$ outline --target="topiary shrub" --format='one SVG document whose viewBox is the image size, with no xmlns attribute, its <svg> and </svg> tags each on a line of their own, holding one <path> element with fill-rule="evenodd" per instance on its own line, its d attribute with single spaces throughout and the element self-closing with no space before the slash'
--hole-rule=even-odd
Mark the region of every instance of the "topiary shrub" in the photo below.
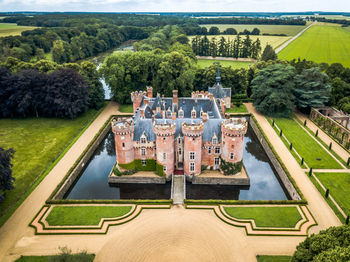
<svg viewBox="0 0 350 262">
<path fill-rule="evenodd" d="M 164 172 L 164 166 L 160 164 L 157 162 L 156 163 L 156 173 L 160 176 L 165 177 L 166 175 Z"/>
<path fill-rule="evenodd" d="M 232 175 L 236 174 L 241 171 L 243 165 L 242 161 L 235 163 L 228 162 L 221 158 L 221 155 L 220 157 L 220 168 L 226 176 Z"/>
<path fill-rule="evenodd" d="M 332 227 L 322 231 L 318 234 L 314 234 L 307 238 L 297 246 L 296 250 L 293 256 L 291 261 L 295 262 L 318 261 L 349 261 L 350 255 L 350 230 L 349 226 L 342 226 L 338 227 Z"/>
</svg>

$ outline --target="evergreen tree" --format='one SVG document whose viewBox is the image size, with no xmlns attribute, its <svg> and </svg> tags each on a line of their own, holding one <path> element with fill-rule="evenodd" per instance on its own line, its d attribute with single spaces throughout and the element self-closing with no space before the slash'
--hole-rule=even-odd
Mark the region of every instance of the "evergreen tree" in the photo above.
<svg viewBox="0 0 350 262">
<path fill-rule="evenodd" d="M 261 59 L 264 61 L 275 60 L 277 59 L 277 55 L 271 45 L 267 44 L 262 54 Z"/>
</svg>

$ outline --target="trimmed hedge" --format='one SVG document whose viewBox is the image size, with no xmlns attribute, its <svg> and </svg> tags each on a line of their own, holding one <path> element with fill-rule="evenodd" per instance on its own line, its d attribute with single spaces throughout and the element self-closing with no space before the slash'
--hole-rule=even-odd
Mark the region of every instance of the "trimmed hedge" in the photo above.
<svg viewBox="0 0 350 262">
<path fill-rule="evenodd" d="M 143 199 L 116 199 L 104 200 L 100 199 L 86 200 L 65 199 L 64 199 L 59 199 L 55 200 L 50 200 L 46 201 L 48 205 L 49 204 L 58 204 L 56 205 L 63 204 L 157 204 L 161 205 L 166 204 L 172 204 L 173 200 L 171 199 L 159 199 L 155 200 Z"/>
<path fill-rule="evenodd" d="M 186 199 L 185 198 L 184 203 L 188 205 L 218 205 L 222 204 L 227 205 L 246 205 L 265 204 L 263 205 L 270 204 L 279 204 L 284 205 L 288 204 L 292 205 L 299 204 L 307 204 L 307 202 L 302 200 L 222 200 L 214 199 L 202 200 Z"/>
<path fill-rule="evenodd" d="M 156 163 L 156 173 L 160 176 L 164 177 L 166 176 L 164 172 L 163 165 L 162 165 L 157 162 Z"/>
<path fill-rule="evenodd" d="M 125 164 L 120 164 L 118 165 L 124 169 L 130 170 L 145 171 L 156 171 L 156 160 L 152 159 L 146 159 L 146 165 L 143 165 L 141 159 L 135 159 L 133 162 Z"/>
<path fill-rule="evenodd" d="M 236 174 L 242 170 L 243 163 L 244 162 L 240 161 L 236 163 L 233 163 L 226 161 L 220 156 L 220 168 L 223 172 L 225 176 L 235 175 Z"/>
</svg>

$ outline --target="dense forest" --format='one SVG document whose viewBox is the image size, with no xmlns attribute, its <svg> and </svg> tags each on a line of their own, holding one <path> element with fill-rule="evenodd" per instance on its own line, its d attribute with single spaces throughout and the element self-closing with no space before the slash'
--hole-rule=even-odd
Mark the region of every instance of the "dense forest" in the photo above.
<svg viewBox="0 0 350 262">
<path fill-rule="evenodd" d="M 259 39 L 252 41 L 247 34 L 244 39 L 241 39 L 240 35 L 236 35 L 238 36 L 233 40 L 226 40 L 225 37 L 221 37 L 218 41 L 214 36 L 210 41 L 206 36 L 203 37 L 197 36 L 192 39 L 192 47 L 193 51 L 196 55 L 203 56 L 212 56 L 214 57 L 219 56 L 223 57 L 246 58 L 250 58 L 257 59 L 261 51 L 261 44 Z"/>
<path fill-rule="evenodd" d="M 272 19 L 260 18 L 243 18 L 233 17 L 229 18 L 225 17 L 218 17 L 216 18 L 199 18 L 197 19 L 199 24 L 258 24 L 279 25 L 306 25 L 306 21 L 302 19 L 284 19 L 276 18 Z"/>
</svg>

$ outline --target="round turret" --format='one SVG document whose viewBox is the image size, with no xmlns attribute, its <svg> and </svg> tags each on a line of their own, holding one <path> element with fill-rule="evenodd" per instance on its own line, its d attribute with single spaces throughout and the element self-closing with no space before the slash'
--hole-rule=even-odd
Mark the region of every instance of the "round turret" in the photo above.
<svg viewBox="0 0 350 262">
<path fill-rule="evenodd" d="M 133 103 L 133 111 L 134 115 L 136 111 L 141 105 L 143 96 L 147 93 L 143 91 L 136 91 L 131 93 L 131 99 Z"/>
<path fill-rule="evenodd" d="M 114 134 L 116 151 L 117 159 L 117 163 L 120 163 L 125 164 L 134 161 L 133 135 L 134 133 L 134 123 L 132 119 L 131 118 L 125 119 L 127 118 L 120 119 L 120 118 L 117 120 L 113 120 L 112 123 L 112 130 Z"/>
</svg>

